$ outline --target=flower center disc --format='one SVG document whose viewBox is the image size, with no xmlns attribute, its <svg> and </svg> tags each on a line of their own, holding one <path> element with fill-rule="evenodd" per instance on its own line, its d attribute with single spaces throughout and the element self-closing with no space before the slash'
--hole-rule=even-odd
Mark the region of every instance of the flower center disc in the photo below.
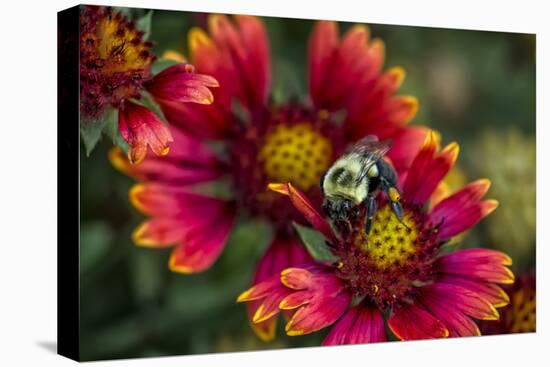
<svg viewBox="0 0 550 367">
<path fill-rule="evenodd" d="M 280 123 L 265 135 L 265 142 L 259 151 L 258 160 L 265 174 L 270 182 L 290 182 L 301 190 L 306 191 L 318 184 L 321 176 L 328 169 L 332 155 L 332 147 L 330 141 L 320 133 L 312 128 L 310 123 L 305 122 L 289 125 Z"/>
<path fill-rule="evenodd" d="M 102 20 L 98 25 L 97 35 L 99 39 L 98 50 L 98 56 L 102 59 L 110 59 L 111 62 L 107 63 L 108 70 L 104 70 L 110 73 L 125 72 L 133 70 L 138 70 L 147 68 L 153 62 L 153 56 L 150 52 L 150 46 L 143 41 L 135 28 L 127 23 L 116 17 L 111 16 Z"/>
<path fill-rule="evenodd" d="M 511 327 L 511 333 L 528 332 L 534 332 L 536 329 L 536 309 L 535 292 L 527 290 L 521 289 L 513 294 L 512 299 L 512 315 L 511 319 L 513 320 Z"/>
<path fill-rule="evenodd" d="M 352 232 L 345 235 L 335 252 L 341 261 L 338 265 L 339 276 L 345 281 L 350 292 L 356 297 L 363 298 L 376 304 L 381 308 L 385 308 L 397 303 L 407 302 L 414 298 L 417 286 L 432 281 L 433 273 L 432 265 L 434 257 L 440 244 L 437 240 L 437 228 L 430 224 L 427 216 L 420 208 L 410 207 L 404 204 L 403 224 L 399 221 L 389 204 L 385 204 L 379 208 L 374 217 L 371 231 L 367 237 L 364 229 L 365 225 L 364 217 L 354 221 L 352 225 Z"/>
<path fill-rule="evenodd" d="M 363 229 L 356 239 L 356 246 L 368 254 L 369 258 L 380 268 L 387 268 L 393 265 L 403 265 L 409 256 L 415 253 L 418 247 L 416 242 L 418 239 L 418 230 L 410 212 L 405 213 L 403 219 L 404 224 L 400 222 L 388 204 L 376 212 L 370 234 L 367 236 Z"/>
<path fill-rule="evenodd" d="M 143 33 L 136 28 L 135 24 L 120 14 L 111 12 L 105 8 L 85 8 L 81 16 L 80 53 L 81 111 L 87 120 L 99 117 L 109 105 L 117 108 L 125 98 L 138 98 L 143 82 L 150 78 L 150 68 L 154 58 L 151 48 L 151 43 L 143 40 Z"/>
</svg>

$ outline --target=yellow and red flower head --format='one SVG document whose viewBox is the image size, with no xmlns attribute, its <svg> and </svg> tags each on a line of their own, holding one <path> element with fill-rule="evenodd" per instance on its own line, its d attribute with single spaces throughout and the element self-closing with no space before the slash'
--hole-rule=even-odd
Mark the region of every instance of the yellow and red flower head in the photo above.
<svg viewBox="0 0 550 367">
<path fill-rule="evenodd" d="M 108 7 L 86 6 L 81 10 L 80 21 L 80 79 L 81 89 L 80 93 L 81 107 L 81 113 L 87 117 L 98 117 L 110 106 L 118 107 L 126 98 L 138 98 L 144 82 L 151 76 L 150 67 L 155 58 L 151 50 L 152 44 L 143 40 L 144 33 L 136 28 L 134 23 L 121 14 L 112 12 Z"/>
<path fill-rule="evenodd" d="M 414 97 L 395 95 L 404 77 L 403 69 L 395 68 L 383 72 L 384 48 L 381 40 L 371 40 L 365 26 L 353 27 L 340 40 L 336 22 L 319 22 L 315 24 L 309 43 L 309 100 L 306 104 L 293 101 L 275 105 L 269 101 L 271 86 L 270 53 L 267 32 L 260 18 L 248 16 L 209 15 L 206 30 L 194 27 L 189 33 L 190 59 L 198 73 L 210 75 L 218 81 L 222 88 L 211 90 L 216 103 L 208 104 L 166 103 L 162 94 L 155 91 L 153 98 L 159 103 L 165 116 L 172 124 L 173 141 L 170 154 L 161 160 L 149 154 L 138 168 L 121 164 L 118 153 L 112 153 L 113 162 L 125 172 L 146 184 L 155 183 L 168 192 L 158 197 L 173 197 L 166 185 L 185 187 L 226 177 L 232 195 L 231 199 L 211 198 L 207 205 L 224 207 L 225 216 L 208 216 L 200 219 L 200 229 L 208 222 L 213 227 L 223 228 L 224 233 L 208 239 L 208 243 L 219 241 L 218 246 L 192 247 L 183 235 L 171 240 L 179 262 L 198 256 L 209 260 L 198 266 L 185 267 L 189 272 L 203 270 L 218 257 L 237 212 L 268 219 L 274 228 L 274 239 L 259 262 L 253 283 L 258 283 L 286 268 L 311 259 L 297 241 L 291 222 L 306 223 L 287 200 L 265 188 L 270 181 L 291 182 L 313 201 L 313 208 L 321 203 L 322 197 L 319 186 L 320 177 L 347 146 L 366 134 L 375 134 L 381 139 L 393 139 L 393 148 L 388 155 L 399 173 L 406 170 L 424 141 L 426 128 L 405 126 L 416 113 L 417 103 Z M 276 316 L 269 317 L 264 314 L 270 307 L 258 311 L 258 303 L 251 302 L 248 309 L 252 324 L 260 337 L 270 339 L 274 335 Z M 194 228 L 198 219 L 188 218 L 184 221 L 177 218 L 173 225 Z M 206 146 L 207 141 L 217 141 L 222 154 L 215 154 Z M 189 205 L 189 196 L 178 196 L 178 209 Z M 174 232 L 164 227 L 155 234 L 148 232 L 154 237 L 161 237 L 163 231 Z M 325 235 L 330 236 L 332 232 L 327 224 Z M 172 206 L 171 200 L 166 199 L 166 205 Z M 152 213 L 152 221 L 160 215 Z"/>
<path fill-rule="evenodd" d="M 108 108 L 119 108 L 119 130 L 123 138 L 129 145 L 128 157 L 132 163 L 139 163 L 145 156 L 148 145 L 158 155 L 165 155 L 168 151 L 168 145 L 171 141 L 170 132 L 156 113 L 147 108 L 138 106 L 132 99 L 139 100 L 145 92 L 151 94 L 154 101 L 160 105 L 190 103 L 210 104 L 214 99 L 209 88 L 218 87 L 218 82 L 212 77 L 195 73 L 194 66 L 185 63 L 174 65 L 153 76 L 151 70 L 152 63 L 156 59 L 151 50 L 152 43 L 144 40 L 144 32 L 137 29 L 134 22 L 106 7 L 87 6 L 82 9 L 80 17 L 80 112 L 85 123 L 93 123 L 103 115 Z"/>
<path fill-rule="evenodd" d="M 405 340 L 480 335 L 479 328 L 473 320 L 495 320 L 500 317 L 496 308 L 505 306 L 510 299 L 498 284 L 513 284 L 514 276 L 507 266 L 511 265 L 511 259 L 501 252 L 485 249 L 466 249 L 443 254 L 442 246 L 450 238 L 470 228 L 496 208 L 496 201 L 482 199 L 489 185 L 487 179 L 474 182 L 441 201 L 428 212 L 426 204 L 441 180 L 453 166 L 458 153 L 458 147 L 454 142 L 440 151 L 434 134 L 430 133 L 409 168 L 401 175 L 403 223 L 397 219 L 387 203 L 381 199 L 369 235 L 364 234 L 365 216 L 364 207 L 359 218 L 352 219 L 352 231 L 332 231 L 328 223 L 301 192 L 289 184 L 271 184 L 270 189 L 289 197 L 294 206 L 316 230 L 323 234 L 338 261 L 331 263 L 308 262 L 286 269 L 251 288 L 238 298 L 239 303 L 254 300 L 261 315 L 269 304 L 270 318 L 278 313 L 272 305 L 278 303 L 279 311 L 292 312 L 285 329 L 288 335 L 307 334 L 335 324 L 322 344 L 339 344 L 373 342 L 386 340 L 383 315 L 387 315 L 388 327 L 397 338 Z M 271 291 L 257 292 L 265 287 L 269 283 Z"/>
<path fill-rule="evenodd" d="M 505 287 L 506 294 L 510 301 L 508 305 L 500 310 L 501 318 L 496 322 L 488 322 L 484 321 L 480 322 L 480 328 L 483 333 L 489 335 L 516 333 L 523 333 L 536 332 L 536 279 L 534 273 L 521 273 L 518 277 L 514 284 Z"/>
</svg>

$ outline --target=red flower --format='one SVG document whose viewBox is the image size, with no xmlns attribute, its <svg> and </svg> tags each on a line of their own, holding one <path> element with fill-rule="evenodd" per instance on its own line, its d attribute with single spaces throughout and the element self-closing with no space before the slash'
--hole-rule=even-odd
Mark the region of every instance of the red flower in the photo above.
<svg viewBox="0 0 550 367">
<path fill-rule="evenodd" d="M 275 237 L 259 263 L 253 282 L 261 282 L 269 276 L 309 258 L 296 239 L 291 220 L 305 223 L 287 201 L 265 188 L 270 181 L 291 182 L 309 195 L 317 206 L 321 200 L 319 181 L 321 176 L 348 145 L 367 134 L 376 134 L 381 139 L 394 139 L 390 157 L 399 173 L 409 166 L 414 152 L 420 148 L 426 132 L 423 127 L 405 127 L 417 110 L 416 98 L 395 95 L 404 77 L 404 71 L 399 66 L 383 72 L 384 48 L 381 40 L 370 40 L 366 26 L 355 26 L 339 40 L 336 22 L 317 22 L 309 43 L 309 102 L 302 104 L 292 102 L 282 105 L 274 105 L 268 102 L 271 86 L 270 53 L 266 31 L 260 19 L 252 16 L 237 16 L 209 15 L 207 32 L 195 27 L 188 34 L 192 62 L 200 73 L 211 75 L 221 82 L 222 88 L 213 91 L 216 102 L 210 105 L 168 103 L 157 92 L 155 97 L 166 117 L 176 128 L 172 131 L 174 139 L 170 156 L 162 159 L 149 155 L 139 167 L 129 167 L 120 158 L 120 153 L 112 152 L 114 165 L 144 183 L 138 187 L 149 188 L 131 196 L 133 204 L 152 217 L 147 223 L 164 220 L 162 227 L 148 226 L 148 231 L 138 231 L 134 238 L 138 244 L 175 245 L 170 264 L 171 270 L 188 273 L 204 270 L 214 262 L 220 253 L 237 213 L 266 218 L 273 224 Z M 223 176 L 227 178 L 231 199 L 209 198 L 191 192 L 190 186 L 218 179 Z M 274 336 L 276 318 L 263 316 L 259 322 L 257 318 L 253 324 L 259 336 L 267 340 Z M 204 246 L 190 245 L 186 232 L 198 233 L 204 229 Z M 222 154 L 216 154 L 205 143 L 212 140 L 220 143 Z M 186 189 L 186 195 L 174 195 L 173 186 Z M 258 309 L 252 302 L 248 308 L 252 320 Z M 343 121 L 339 118 L 341 110 L 346 112 Z M 166 241 L 165 233 L 175 234 Z M 189 216 L 182 216 L 180 212 L 188 212 Z M 198 210 L 204 215 L 191 214 Z"/>
<path fill-rule="evenodd" d="M 168 144 L 172 141 L 168 127 L 152 112 L 131 102 L 131 99 L 139 99 L 145 91 L 150 92 L 157 103 L 168 103 L 177 104 L 189 102 L 200 103 L 212 103 L 213 97 L 208 87 L 217 87 L 218 83 L 214 78 L 194 73 L 194 68 L 188 64 L 171 66 L 155 76 L 151 75 L 151 65 L 156 58 L 151 51 L 151 43 L 143 40 L 143 32 L 136 29 L 134 23 L 119 13 L 114 13 L 107 7 L 87 6 L 82 9 L 80 16 L 80 110 L 85 123 L 94 123 L 94 119 L 99 119 L 108 108 L 119 108 L 119 129 L 122 136 L 129 145 L 128 157 L 132 163 L 137 163 L 145 157 L 147 144 L 158 155 L 168 154 Z"/>
<path fill-rule="evenodd" d="M 479 329 L 473 319 L 496 320 L 500 316 L 496 309 L 508 304 L 508 295 L 496 284 L 511 284 L 515 277 L 507 267 L 512 260 L 501 252 L 485 249 L 464 249 L 444 254 L 441 249 L 448 239 L 470 228 L 496 208 L 496 200 L 481 200 L 490 185 L 487 180 L 476 181 L 440 201 L 429 212 L 425 208 L 436 187 L 453 166 L 458 153 L 458 147 L 454 142 L 439 152 L 434 134 L 430 133 L 408 170 L 401 173 L 400 184 L 403 189 L 402 204 L 405 211 L 402 224 L 393 213 L 389 204 L 379 197 L 379 209 L 376 213 L 370 234 L 365 234 L 365 209 L 361 208 L 361 216 L 351 220 L 352 230 L 332 232 L 327 221 L 316 211 L 306 197 L 290 184 L 271 184 L 271 189 L 290 197 L 291 202 L 313 227 L 324 235 L 333 254 L 340 260 L 332 264 L 309 261 L 287 269 L 268 278 L 240 295 L 238 302 L 255 302 L 258 310 L 253 320 L 261 320 L 266 312 L 274 318 L 281 310 L 291 314 L 285 329 L 288 335 L 309 334 L 334 324 L 323 345 L 376 342 L 386 340 L 384 315 L 389 315 L 387 322 L 390 330 L 398 338 L 403 340 L 480 335 Z"/>
<path fill-rule="evenodd" d="M 514 333 L 527 333 L 536 331 L 536 278 L 534 273 L 521 273 L 513 285 L 509 285 L 505 287 L 505 291 L 510 299 L 510 303 L 499 311 L 501 316 L 498 322 L 488 322 L 484 321 L 480 322 L 480 328 L 483 334 L 490 335 Z"/>
</svg>

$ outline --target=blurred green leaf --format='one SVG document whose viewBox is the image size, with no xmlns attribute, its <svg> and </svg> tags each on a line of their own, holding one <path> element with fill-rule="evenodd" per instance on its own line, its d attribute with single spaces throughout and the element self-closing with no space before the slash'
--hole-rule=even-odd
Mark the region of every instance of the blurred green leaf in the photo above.
<svg viewBox="0 0 550 367">
<path fill-rule="evenodd" d="M 137 19 L 136 24 L 137 28 L 142 31 L 144 32 L 143 39 L 146 40 L 148 39 L 151 33 L 151 23 L 153 12 L 153 10 L 149 10 L 145 15 Z"/>
<path fill-rule="evenodd" d="M 275 61 L 273 65 L 273 83 L 272 94 L 274 102 L 278 104 L 285 103 L 294 98 L 299 98 L 305 94 L 305 91 L 300 79 L 297 74 L 297 72 L 291 63 L 286 60 L 281 59 Z"/>
<path fill-rule="evenodd" d="M 230 271 L 238 268 L 240 272 L 246 273 L 249 268 L 251 271 L 255 263 L 270 242 L 273 236 L 271 232 L 271 226 L 265 221 L 260 219 L 244 218 L 236 223 L 233 228 L 227 243 L 226 248 L 219 262 L 221 267 Z"/>
<path fill-rule="evenodd" d="M 97 119 L 86 121 L 81 116 L 80 125 L 80 131 L 83 142 L 86 149 L 86 154 L 88 157 L 100 140 L 103 130 L 108 126 L 116 125 L 118 122 L 118 109 L 110 108 L 105 111 L 103 115 Z"/>
<path fill-rule="evenodd" d="M 227 200 L 231 200 L 235 197 L 235 193 L 232 188 L 230 178 L 223 178 L 218 180 L 195 185 L 192 188 L 194 192 L 200 193 L 208 196 Z"/>
<path fill-rule="evenodd" d="M 127 142 L 123 138 L 120 133 L 118 126 L 118 113 L 116 118 L 111 120 L 104 126 L 103 133 L 108 136 L 111 140 L 113 145 L 117 146 L 122 149 L 127 154 L 129 146 Z"/>
<path fill-rule="evenodd" d="M 113 236 L 112 231 L 106 223 L 101 221 L 95 221 L 93 222 L 87 222 L 81 225 L 80 232 L 80 271 L 83 273 L 91 269 L 102 257 L 108 250 Z"/>
<path fill-rule="evenodd" d="M 161 59 L 157 59 L 151 66 L 151 71 L 153 75 L 155 75 L 159 73 L 165 69 L 171 66 L 179 64 L 179 62 L 173 60 Z"/>
<path fill-rule="evenodd" d="M 136 296 L 136 300 L 141 303 L 149 301 L 155 298 L 162 290 L 164 283 L 163 275 L 167 272 L 166 259 L 163 252 L 142 248 L 136 248 L 131 252 L 130 265 L 131 277 L 133 292 Z"/>
<path fill-rule="evenodd" d="M 308 227 L 303 226 L 294 222 L 293 224 L 300 237 L 302 241 L 306 247 L 310 255 L 316 260 L 322 262 L 335 262 L 339 260 L 331 251 L 327 244 L 326 240 L 322 234 Z"/>
</svg>

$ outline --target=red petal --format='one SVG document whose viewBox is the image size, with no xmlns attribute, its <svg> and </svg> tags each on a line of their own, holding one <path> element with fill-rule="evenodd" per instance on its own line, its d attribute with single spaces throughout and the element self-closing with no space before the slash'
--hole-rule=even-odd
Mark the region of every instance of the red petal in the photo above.
<svg viewBox="0 0 550 367">
<path fill-rule="evenodd" d="M 287 296 L 281 301 L 279 305 L 280 309 L 285 310 L 292 310 L 305 305 L 310 301 L 312 297 L 311 293 L 307 292 L 296 292 Z"/>
<path fill-rule="evenodd" d="M 169 150 L 168 144 L 173 141 L 170 131 L 159 118 L 157 115 L 145 107 L 128 101 L 126 101 L 123 108 L 119 109 L 119 130 L 122 136 L 129 146 L 128 156 L 131 163 L 140 163 L 145 157 L 147 151 L 146 146 L 150 146 L 153 152 L 157 155 L 166 155 Z"/>
<path fill-rule="evenodd" d="M 143 213 L 152 216 L 176 216 L 189 223 L 199 222 L 203 223 L 214 223 L 209 214 L 215 215 L 225 210 L 228 205 L 226 201 L 219 199 L 210 197 L 190 191 L 177 185 L 150 182 L 135 185 L 130 191 L 129 197 L 132 204 Z"/>
<path fill-rule="evenodd" d="M 269 184 L 269 189 L 276 192 L 289 196 L 291 201 L 295 208 L 299 210 L 313 227 L 324 235 L 329 241 L 336 242 L 336 238 L 329 224 L 314 208 L 305 195 L 295 188 L 289 182 L 284 184 Z"/>
<path fill-rule="evenodd" d="M 429 198 L 439 183 L 447 174 L 454 164 L 458 155 L 459 146 L 455 143 L 451 143 L 439 153 L 436 155 L 437 143 L 437 139 L 434 132 L 430 132 L 427 137 L 424 145 L 413 161 L 403 187 L 403 194 L 412 204 L 424 204 Z"/>
<path fill-rule="evenodd" d="M 158 158 L 153 155 L 149 155 L 138 165 L 130 165 L 123 152 L 118 148 L 113 148 L 109 154 L 109 158 L 112 164 L 120 171 L 141 181 L 157 181 L 175 183 L 179 185 L 185 186 L 196 183 L 215 180 L 220 177 L 223 172 L 221 164 L 214 153 L 208 147 L 198 140 L 183 132 L 175 127 L 172 131 L 174 141 L 171 145 L 171 149 L 169 157 Z"/>
<path fill-rule="evenodd" d="M 268 42 L 264 26 L 258 18 L 246 16 L 235 17 L 236 24 L 232 23 L 227 16 L 214 14 L 208 17 L 208 27 L 211 38 L 202 31 L 194 28 L 189 34 L 190 46 L 193 61 L 200 72 L 214 76 L 220 83 L 222 89 L 219 101 L 227 112 L 231 109 L 231 99 L 236 98 L 247 107 L 262 105 L 266 102 L 270 79 L 270 62 Z"/>
<path fill-rule="evenodd" d="M 450 337 L 476 336 L 480 335 L 480 331 L 475 322 L 458 310 L 451 304 L 443 299 L 439 299 L 432 297 L 429 295 L 424 295 L 421 300 L 422 304 L 436 317 L 444 323 L 448 329 Z"/>
<path fill-rule="evenodd" d="M 208 221 L 203 220 L 203 223 L 197 223 L 192 227 L 186 235 L 181 244 L 174 249 L 171 255 L 169 265 L 171 270 L 184 273 L 191 273 L 203 271 L 210 267 L 219 256 L 224 247 L 234 222 L 235 216 L 234 209 L 226 205 L 220 213 L 212 210 L 205 210 L 205 215 L 195 211 L 196 216 L 207 215 Z"/>
<path fill-rule="evenodd" d="M 132 237 L 135 243 L 140 246 L 151 247 L 161 247 L 172 246 L 181 241 L 185 235 L 185 227 L 180 219 L 167 217 L 159 217 L 157 218 L 153 218 L 144 222 L 134 230 Z"/>
<path fill-rule="evenodd" d="M 220 164 L 220 163 L 214 151 L 210 147 L 205 144 L 205 142 L 185 133 L 180 129 L 174 128 L 172 131 L 174 141 L 171 146 L 170 154 L 170 158 L 178 161 L 182 166 L 181 162 L 189 163 L 194 166 L 205 166 L 211 169 L 216 169 Z"/>
<path fill-rule="evenodd" d="M 340 318 L 348 306 L 351 298 L 347 292 L 340 292 L 333 296 L 319 299 L 314 302 L 313 300 L 306 306 L 298 309 L 286 325 L 285 330 L 289 336 L 293 336 L 312 333 L 330 325 Z"/>
<path fill-rule="evenodd" d="M 388 325 L 391 331 L 401 340 L 415 340 L 422 339 L 443 338 L 449 336 L 449 331 L 441 321 L 437 319 L 427 311 L 419 305 L 406 305 L 395 311 L 388 321 Z"/>
<path fill-rule="evenodd" d="M 332 110 L 336 110 L 345 107 L 348 102 L 355 91 L 355 87 L 364 79 L 367 79 L 373 76 L 372 67 L 373 61 L 368 52 L 368 47 L 367 43 L 369 36 L 369 32 L 366 26 L 362 25 L 355 25 L 345 34 L 341 42 L 325 60 L 324 70 L 318 88 L 312 91 L 313 101 L 317 107 Z M 319 30 L 328 33 L 327 36 L 333 36 L 328 32 L 334 32 L 336 37 L 337 30 L 336 25 L 332 27 L 325 25 L 326 30 L 321 23 Z M 317 47 L 317 51 L 326 52 L 326 49 L 332 46 L 330 38 L 328 44 L 321 47 Z"/>
<path fill-rule="evenodd" d="M 234 120 L 233 119 L 229 110 L 223 108 L 218 97 L 220 92 L 212 91 L 216 102 L 210 105 L 196 104 L 185 104 L 178 102 L 172 102 L 164 100 L 159 100 L 159 104 L 167 120 L 172 124 L 180 128 L 185 132 L 193 136 L 203 139 L 220 139 L 225 137 L 228 133 Z"/>
<path fill-rule="evenodd" d="M 422 146 L 427 134 L 429 130 L 427 128 L 415 126 L 401 129 L 392 138 L 392 147 L 388 153 L 388 156 L 392 161 L 400 179 L 401 177 L 401 173 L 404 173 L 410 166 L 414 158 L 417 154 Z"/>
<path fill-rule="evenodd" d="M 113 148 L 109 154 L 109 158 L 114 167 L 124 173 L 141 181 L 154 181 L 176 183 L 185 186 L 196 183 L 215 180 L 220 177 L 222 171 L 213 165 L 197 166 L 190 164 L 175 163 L 169 156 L 162 159 L 153 157 L 148 157 L 138 165 L 131 165 L 122 151 L 118 148 Z"/>
<path fill-rule="evenodd" d="M 240 15 L 236 15 L 235 19 L 239 27 L 244 46 L 248 53 L 243 62 L 246 68 L 247 78 L 252 85 L 253 95 L 255 99 L 254 104 L 259 105 L 263 104 L 267 99 L 270 90 L 271 78 L 271 61 L 269 49 L 269 43 L 267 33 L 263 24 L 259 18 L 252 16 Z"/>
<path fill-rule="evenodd" d="M 309 40 L 309 86 L 310 94 L 314 101 L 320 101 L 322 92 L 323 81 L 330 65 L 332 56 L 338 44 L 338 30 L 337 23 L 332 21 L 317 21 Z"/>
<path fill-rule="evenodd" d="M 496 307 L 502 307 L 508 304 L 510 301 L 509 297 L 505 291 L 497 285 L 493 284 L 465 278 L 464 277 L 444 276 L 439 279 L 439 282 L 456 285 L 460 286 L 478 294 L 482 298 Z"/>
<path fill-rule="evenodd" d="M 427 293 L 433 298 L 447 304 L 447 308 L 455 309 L 467 315 L 478 319 L 489 320 L 496 320 L 499 316 L 497 310 L 487 301 L 476 293 L 460 286 L 436 282 L 435 284 L 425 287 L 424 290 Z"/>
<path fill-rule="evenodd" d="M 345 290 L 344 283 L 326 268 L 313 264 L 307 267 L 307 275 L 305 281 L 301 283 L 299 280 L 293 284 L 298 290 L 282 300 L 279 307 L 286 309 L 296 309 L 290 320 L 286 324 L 285 330 L 289 336 L 307 334 L 319 330 L 335 322 L 345 311 L 352 297 Z M 298 269 L 294 268 L 290 272 L 298 275 Z"/>
<path fill-rule="evenodd" d="M 356 344 L 360 344 L 382 342 L 386 341 L 386 336 L 385 331 L 384 320 L 379 310 L 375 307 L 368 307 L 361 305 L 357 305 L 346 312 L 346 314 L 334 325 L 329 333 L 323 341 L 321 345 L 333 345 Z"/>
<path fill-rule="evenodd" d="M 495 200 L 480 201 L 487 191 L 490 185 L 489 180 L 479 180 L 468 185 L 456 193 L 437 204 L 430 213 L 430 217 L 433 223 L 443 223 L 439 229 L 439 237 L 442 239 L 447 239 L 470 228 L 483 218 L 492 212 L 498 205 Z"/>
<path fill-rule="evenodd" d="M 199 74 L 194 73 L 194 68 L 189 64 L 176 64 L 164 70 L 155 76 L 151 82 L 147 86 L 148 91 L 151 93 L 157 102 L 161 101 L 178 102 L 184 103 L 191 102 L 202 104 L 210 104 L 214 101 L 214 97 L 209 88 L 219 86 L 217 80 L 207 75 Z"/>
<path fill-rule="evenodd" d="M 482 264 L 491 264 L 512 265 L 512 260 L 509 256 L 502 252 L 494 250 L 478 248 L 472 248 L 470 249 L 466 249 L 453 252 L 442 257 L 441 260 L 448 264 L 461 264 L 465 263 Z"/>
<path fill-rule="evenodd" d="M 257 265 L 252 284 L 257 284 L 261 283 L 274 275 L 278 286 L 281 286 L 279 278 L 281 271 L 286 268 L 307 262 L 311 259 L 309 255 L 301 243 L 294 237 L 289 238 L 281 233 L 277 233 L 275 238 L 269 246 Z M 277 316 L 273 316 L 262 322 L 254 323 L 252 320 L 263 301 L 252 301 L 247 303 L 247 309 L 251 327 L 258 336 L 265 341 L 275 338 L 275 325 L 277 320 Z"/>
<path fill-rule="evenodd" d="M 247 309 L 250 325 L 258 336 L 263 340 L 270 340 L 274 338 L 275 334 L 275 326 L 279 312 L 279 304 L 284 297 L 292 292 L 280 282 L 279 275 L 276 274 L 261 282 L 244 292 L 238 297 L 237 302 L 248 302 Z"/>
<path fill-rule="evenodd" d="M 275 274 L 261 282 L 257 283 L 252 287 L 240 294 L 238 298 L 237 297 L 237 302 L 245 302 L 252 301 L 267 297 L 272 293 L 278 288 L 284 287 L 280 282 L 279 274 Z"/>
<path fill-rule="evenodd" d="M 293 268 L 288 268 L 283 270 L 280 275 L 281 281 L 284 285 L 290 288 L 297 290 L 309 288 L 312 284 L 313 278 L 314 277 L 312 273 L 304 268 L 295 267 Z"/>
<path fill-rule="evenodd" d="M 510 284 L 514 282 L 514 274 L 504 265 L 511 265 L 511 259 L 503 253 L 498 251 L 485 249 L 465 249 L 441 257 L 438 261 L 440 267 L 440 271 L 444 274 L 460 275 L 472 279 L 477 279 L 481 281 L 505 284 Z"/>
<path fill-rule="evenodd" d="M 253 284 L 260 282 L 275 274 L 280 274 L 282 270 L 304 263 L 308 262 L 312 259 L 306 250 L 299 240 L 294 237 L 289 237 L 286 235 L 278 232 L 275 237 L 258 263 L 254 277 Z"/>
</svg>

